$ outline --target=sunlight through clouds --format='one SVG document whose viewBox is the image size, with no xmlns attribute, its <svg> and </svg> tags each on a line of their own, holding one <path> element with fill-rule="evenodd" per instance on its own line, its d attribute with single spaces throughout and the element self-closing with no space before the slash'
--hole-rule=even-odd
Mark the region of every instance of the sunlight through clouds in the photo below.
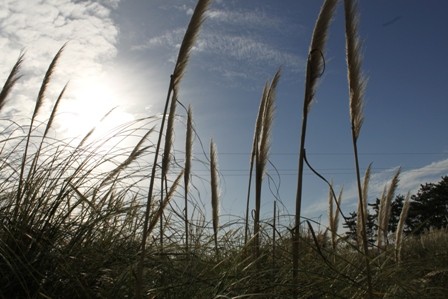
<svg viewBox="0 0 448 299">
<path fill-rule="evenodd" d="M 10 117 L 17 117 L 18 111 L 23 118 L 29 117 L 42 79 L 48 66 L 59 48 L 67 43 L 47 92 L 47 101 L 54 102 L 58 94 L 66 83 L 70 81 L 65 99 L 66 105 L 62 105 L 68 111 L 60 111 L 60 115 L 66 115 L 66 119 L 59 121 L 63 125 L 58 129 L 70 133 L 80 133 L 88 127 L 94 125 L 109 109 L 122 104 L 119 100 L 119 95 L 113 93 L 117 90 L 112 90 L 113 83 L 107 81 L 106 66 L 117 54 L 116 46 L 119 32 L 118 28 L 111 17 L 112 10 L 117 8 L 119 1 L 80 1 L 58 0 L 39 2 L 20 0 L 18 1 L 3 1 L 0 5 L 0 44 L 2 48 L 2 52 L 8 54 L 0 56 L 0 65 L 12 67 L 20 52 L 25 50 L 25 58 L 22 70 L 23 77 L 18 83 L 16 93 L 20 94 L 19 98 L 5 107 L 6 114 Z M 10 69 L 4 67 L 0 72 L 1 78 L 5 78 Z M 129 115 L 121 114 L 114 121 L 129 119 Z M 48 110 L 43 112 L 43 118 L 48 116 Z"/>
</svg>

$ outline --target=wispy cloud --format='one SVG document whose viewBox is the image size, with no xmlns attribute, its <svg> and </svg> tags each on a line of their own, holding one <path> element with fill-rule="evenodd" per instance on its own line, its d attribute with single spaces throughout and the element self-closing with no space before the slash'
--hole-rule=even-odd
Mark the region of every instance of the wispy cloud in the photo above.
<svg viewBox="0 0 448 299">
<path fill-rule="evenodd" d="M 272 16 L 268 16 L 264 13 L 259 11 L 228 11 L 221 9 L 210 10 L 207 14 L 207 17 L 212 20 L 219 23 L 226 23 L 226 25 L 237 26 L 244 25 L 244 28 L 249 28 L 251 27 L 260 29 L 261 28 L 268 28 L 275 29 L 279 28 L 282 24 L 282 20 L 278 18 Z"/>
<path fill-rule="evenodd" d="M 232 35 L 222 35 L 206 34 L 203 38 L 199 40 L 196 51 L 212 53 L 220 57 L 229 57 L 234 59 L 243 61 L 248 64 L 253 63 L 257 63 L 272 66 L 276 66 L 284 64 L 297 68 L 301 65 L 301 59 L 296 55 L 278 49 L 270 43 L 259 41 L 252 37 Z"/>
<path fill-rule="evenodd" d="M 278 42 L 278 37 L 282 32 L 282 28 L 286 27 L 283 20 L 274 16 L 269 16 L 258 10 L 237 10 L 228 7 L 224 9 L 212 9 L 207 12 L 206 22 L 193 50 L 193 55 L 201 55 L 201 61 L 207 61 L 201 66 L 206 67 L 211 71 L 226 74 L 225 78 L 238 80 L 244 77 L 241 73 L 249 73 L 254 74 L 261 67 L 265 69 L 283 66 L 290 71 L 297 72 L 303 69 L 304 59 L 297 54 Z M 149 50 L 164 49 L 165 53 L 169 53 L 168 61 L 172 61 L 177 53 L 177 49 L 180 44 L 186 28 L 177 27 L 169 29 L 163 33 L 152 36 L 146 42 L 134 46 L 133 50 Z M 184 5 L 176 7 L 187 15 L 191 13 L 191 8 Z"/>
</svg>

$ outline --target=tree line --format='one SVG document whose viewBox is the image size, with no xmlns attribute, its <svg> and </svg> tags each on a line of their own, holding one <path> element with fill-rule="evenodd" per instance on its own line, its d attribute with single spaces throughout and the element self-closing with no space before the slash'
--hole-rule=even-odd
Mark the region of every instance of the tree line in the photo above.
<svg viewBox="0 0 448 299">
<path fill-rule="evenodd" d="M 448 176 L 443 176 L 441 180 L 437 183 L 428 183 L 422 184 L 416 194 L 412 195 L 408 212 L 403 230 L 404 234 L 409 235 L 419 235 L 432 229 L 440 229 L 448 227 Z M 374 203 L 368 203 L 369 207 L 366 222 L 366 228 L 369 242 L 372 246 L 376 240 L 378 232 L 378 216 L 380 204 L 380 199 L 377 198 Z M 405 195 L 398 194 L 392 201 L 390 207 L 391 212 L 387 230 L 388 234 L 396 231 L 405 200 Z M 356 230 L 358 218 L 357 212 L 350 212 L 343 225 L 348 230 L 346 233 L 349 238 L 356 240 L 357 232 Z"/>
</svg>

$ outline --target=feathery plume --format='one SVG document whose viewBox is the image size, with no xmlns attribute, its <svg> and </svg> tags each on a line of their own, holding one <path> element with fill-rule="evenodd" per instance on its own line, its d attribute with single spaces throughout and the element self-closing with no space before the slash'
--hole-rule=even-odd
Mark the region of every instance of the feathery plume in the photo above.
<svg viewBox="0 0 448 299">
<path fill-rule="evenodd" d="M 352 129 L 356 140 L 359 136 L 364 119 L 363 112 L 364 103 L 363 98 L 367 81 L 361 70 L 362 58 L 361 54 L 362 52 L 362 44 L 359 38 L 358 31 L 358 27 L 359 17 L 357 13 L 357 1 L 349 0 L 345 0 L 346 39 L 346 55 L 348 70 L 349 93 L 350 99 L 350 113 Z"/>
<path fill-rule="evenodd" d="M 269 156 L 270 140 L 270 136 L 274 114 L 275 109 L 276 91 L 277 86 L 280 79 L 281 70 L 279 68 L 271 82 L 267 84 L 268 88 L 264 90 L 263 94 L 264 98 L 262 98 L 261 103 L 264 106 L 260 106 L 260 114 L 257 119 L 258 131 L 256 131 L 257 148 L 255 158 L 255 209 L 254 226 L 255 244 L 257 259 L 259 256 L 259 229 L 261 202 L 261 194 L 263 178 L 265 173 L 265 169 Z"/>
<path fill-rule="evenodd" d="M 135 146 L 127 158 L 119 165 L 116 168 L 109 172 L 108 176 L 104 179 L 100 186 L 104 185 L 128 166 L 134 161 L 136 160 L 152 146 L 147 146 L 142 148 L 143 143 L 144 143 L 150 134 L 154 132 L 155 128 L 156 127 L 153 127 L 149 130 L 145 133 L 145 134 Z"/>
<path fill-rule="evenodd" d="M 65 43 L 57 53 L 53 59 L 44 77 L 37 99 L 35 105 L 34 111 L 32 116 L 30 125 L 26 139 L 23 157 L 22 156 L 21 168 L 19 177 L 17 194 L 16 201 L 16 206 L 14 212 L 14 218 L 18 212 L 18 208 L 20 205 L 20 201 L 22 200 L 24 179 L 25 171 L 25 167 L 27 159 L 28 153 L 29 144 L 31 137 L 31 133 L 33 129 L 33 125 L 36 117 L 43 102 L 46 89 L 50 81 L 58 61 L 65 47 Z"/>
<path fill-rule="evenodd" d="M 217 236 L 219 225 L 219 191 L 218 172 L 217 159 L 216 146 L 212 139 L 210 145 L 210 159 L 211 181 L 211 195 L 212 215 L 213 229 L 214 233 L 215 249 L 217 254 L 219 253 Z"/>
<path fill-rule="evenodd" d="M 391 211 L 391 204 L 397 187 L 399 182 L 399 176 L 401 171 L 400 167 L 395 174 L 388 188 L 383 193 L 381 200 L 378 216 L 378 224 L 379 226 L 378 231 L 378 235 L 377 244 L 378 248 L 382 249 L 384 245 L 387 240 L 387 234 Z"/>
<path fill-rule="evenodd" d="M 173 75 L 173 85 L 174 89 L 176 89 L 185 71 L 186 66 L 189 59 L 190 53 L 198 34 L 205 17 L 205 13 L 208 7 L 212 0 L 199 0 L 194 11 L 187 29 L 179 51 L 178 58 L 175 67 Z"/>
<path fill-rule="evenodd" d="M 23 62 L 24 57 L 24 53 L 22 53 L 13 67 L 2 89 L 0 93 L 0 112 L 4 106 L 6 99 L 7 98 L 16 82 L 21 78 L 21 75 L 19 74 L 21 66 Z"/>
<path fill-rule="evenodd" d="M 262 176 L 268 159 L 270 144 L 270 136 L 275 109 L 276 91 L 277 86 L 280 79 L 281 69 L 279 69 L 270 83 L 267 95 L 265 102 L 265 107 L 263 110 L 261 131 L 258 132 L 259 136 L 259 154 L 257 164 L 257 168 L 259 167 Z"/>
<path fill-rule="evenodd" d="M 339 208 L 342 200 L 343 188 L 341 188 L 340 192 L 337 198 L 337 199 L 334 198 L 333 188 L 333 184 L 331 182 L 329 189 L 329 227 L 331 234 L 332 249 L 336 249 L 337 241 L 337 233 L 339 222 L 339 213 L 338 206 Z M 336 200 L 336 210 L 334 207 L 334 200 Z"/>
<path fill-rule="evenodd" d="M 45 97 L 45 93 L 54 71 L 61 55 L 65 48 L 66 44 L 64 44 L 57 53 L 53 59 L 45 75 L 39 91 L 35 106 L 34 113 L 33 111 L 32 121 L 36 117 L 43 103 Z"/>
<path fill-rule="evenodd" d="M 313 33 L 308 56 L 307 67 L 306 80 L 304 105 L 306 113 L 309 112 L 310 107 L 314 97 L 318 79 L 321 76 L 324 69 L 324 51 L 328 35 L 328 29 L 334 14 L 334 13 L 338 0 L 326 0 L 324 3 L 320 11 Z"/>
<path fill-rule="evenodd" d="M 248 241 L 249 229 L 249 216 L 250 196 L 251 192 L 252 178 L 253 170 L 255 162 L 258 158 L 259 152 L 258 154 L 259 148 L 258 146 L 259 142 L 259 132 L 261 132 L 262 124 L 263 117 L 265 108 L 265 104 L 267 97 L 269 86 L 268 82 L 266 82 L 262 95 L 258 112 L 255 128 L 253 140 L 252 150 L 250 159 L 250 163 L 249 178 L 247 195 L 246 202 L 245 228 L 245 245 Z"/>
<path fill-rule="evenodd" d="M 164 151 L 162 159 L 162 174 L 163 178 L 168 172 L 170 164 L 171 158 L 171 151 L 173 143 L 174 133 L 174 122 L 177 104 L 177 92 L 178 91 L 174 90 L 167 121 L 167 126 L 166 130 L 165 143 Z"/>
</svg>

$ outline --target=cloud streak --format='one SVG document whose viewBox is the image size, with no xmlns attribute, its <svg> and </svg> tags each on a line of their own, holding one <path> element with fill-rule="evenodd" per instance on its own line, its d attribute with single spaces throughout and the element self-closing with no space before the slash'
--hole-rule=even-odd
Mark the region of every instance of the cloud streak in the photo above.
<svg viewBox="0 0 448 299">
<path fill-rule="evenodd" d="M 259 69 L 276 68 L 283 66 L 287 71 L 298 72 L 304 68 L 304 59 L 295 53 L 278 43 L 277 37 L 281 32 L 281 28 L 286 26 L 281 19 L 269 16 L 258 10 L 252 11 L 224 9 L 213 9 L 207 12 L 207 18 L 202 31 L 193 50 L 193 55 L 199 55 L 201 60 L 207 62 L 202 65 L 210 71 L 224 74 L 229 79 L 239 80 L 244 77 L 241 73 L 258 73 Z M 170 55 L 167 61 L 173 61 L 185 31 L 184 27 L 176 27 L 161 34 L 150 37 L 145 43 L 133 46 L 133 50 L 145 51 L 150 50 L 163 50 Z M 182 10 L 188 17 L 190 10 L 186 6 L 181 6 Z"/>
</svg>

